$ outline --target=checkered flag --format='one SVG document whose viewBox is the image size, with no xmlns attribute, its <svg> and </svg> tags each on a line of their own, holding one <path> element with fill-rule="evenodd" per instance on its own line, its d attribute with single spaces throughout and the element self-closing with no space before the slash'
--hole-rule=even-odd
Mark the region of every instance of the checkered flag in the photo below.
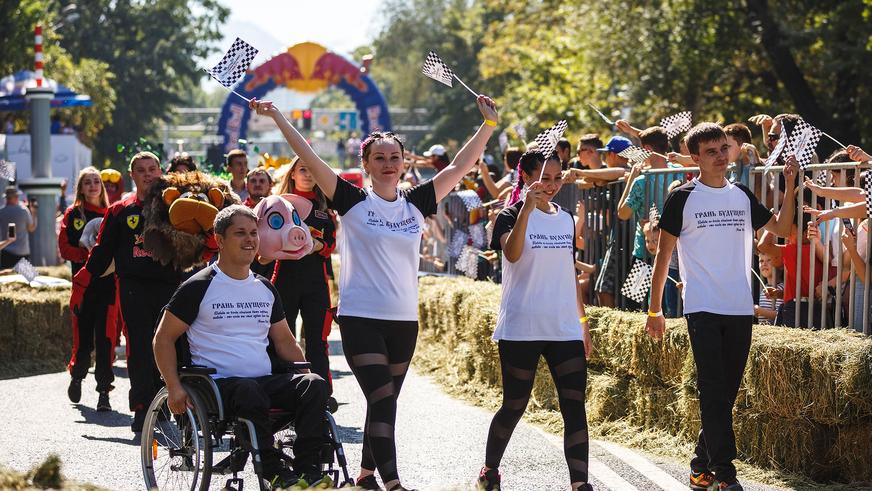
<svg viewBox="0 0 872 491">
<path fill-rule="evenodd" d="M 0 179 L 4 179 L 8 181 L 14 180 L 15 176 L 16 165 L 15 162 L 11 162 L 0 159 Z"/>
<path fill-rule="evenodd" d="M 652 269 L 650 265 L 636 258 L 634 263 L 622 287 L 621 292 L 624 296 L 633 300 L 639 303 L 644 303 L 647 298 L 652 282 Z"/>
<path fill-rule="evenodd" d="M 659 222 L 660 217 L 659 210 L 658 210 L 656 205 L 652 205 L 650 208 L 648 218 L 650 223 L 655 223 Z"/>
<path fill-rule="evenodd" d="M 233 44 L 221 60 L 212 68 L 206 71 L 225 87 L 231 89 L 247 71 L 251 63 L 258 53 L 258 50 L 241 39 L 237 37 Z"/>
<path fill-rule="evenodd" d="M 811 162 L 817 145 L 822 135 L 822 132 L 802 119 L 796 125 L 790 135 L 789 148 L 788 153 L 795 155 L 800 168 L 804 171 Z"/>
<path fill-rule="evenodd" d="M 23 258 L 14 265 L 13 270 L 17 273 L 22 275 L 28 282 L 32 282 L 38 275 L 36 268 L 25 258 Z"/>
<path fill-rule="evenodd" d="M 451 87 L 453 87 L 453 79 L 455 75 L 448 65 L 444 63 L 438 55 L 434 51 L 429 51 L 422 68 L 422 72 L 425 76 Z"/>
<path fill-rule="evenodd" d="M 682 132 L 689 131 L 692 125 L 692 111 L 684 111 L 664 118 L 660 121 L 660 126 L 664 128 L 670 140 Z"/>
<path fill-rule="evenodd" d="M 561 120 L 550 128 L 537 135 L 534 141 L 538 152 L 543 154 L 547 160 L 553 153 L 559 140 L 562 136 L 567 126 L 566 120 Z"/>
<path fill-rule="evenodd" d="M 782 127 L 782 132 L 778 140 L 778 142 L 769 155 L 766 160 L 764 168 L 768 170 L 774 163 L 776 163 L 778 158 L 788 145 L 789 135 L 785 134 L 786 133 L 786 129 Z"/>
<path fill-rule="evenodd" d="M 816 184 L 822 187 L 829 187 L 831 184 L 831 175 L 829 171 L 825 170 L 820 170 L 815 180 Z"/>
<path fill-rule="evenodd" d="M 632 145 L 617 154 L 620 156 L 626 158 L 630 161 L 631 164 L 637 164 L 644 163 L 653 153 L 640 147 Z"/>
<path fill-rule="evenodd" d="M 867 170 L 865 173 L 864 181 L 865 199 L 866 205 L 867 217 L 872 217 L 872 170 Z"/>
</svg>

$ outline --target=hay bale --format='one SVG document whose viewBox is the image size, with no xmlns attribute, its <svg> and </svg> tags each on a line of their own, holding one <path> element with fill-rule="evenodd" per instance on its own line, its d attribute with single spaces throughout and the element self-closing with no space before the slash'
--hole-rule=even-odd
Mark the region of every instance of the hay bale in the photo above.
<svg viewBox="0 0 872 491">
<path fill-rule="evenodd" d="M 680 395 L 675 389 L 665 389 L 655 386 L 648 386 L 635 379 L 630 379 L 628 386 L 628 409 L 627 420 L 630 424 L 641 428 L 665 431 L 673 435 L 678 433 L 683 419 L 681 416 Z"/>
<path fill-rule="evenodd" d="M 69 360 L 72 343 L 68 303 L 69 297 L 69 290 L 51 291 L 26 289 L 0 293 L 0 319 L 5 319 L 0 328 L 0 376 L 19 376 L 63 370 Z"/>
<path fill-rule="evenodd" d="M 835 442 L 831 448 L 827 460 L 833 461 L 838 468 L 838 475 L 848 476 L 857 481 L 872 481 L 872 466 L 869 461 L 869 447 L 872 440 L 872 420 L 868 420 L 858 424 L 837 428 Z"/>
<path fill-rule="evenodd" d="M 627 416 L 628 408 L 627 396 L 628 392 L 628 380 L 624 377 L 618 377 L 608 374 L 589 371 L 586 392 L 586 408 L 589 424 L 621 420 Z"/>
</svg>

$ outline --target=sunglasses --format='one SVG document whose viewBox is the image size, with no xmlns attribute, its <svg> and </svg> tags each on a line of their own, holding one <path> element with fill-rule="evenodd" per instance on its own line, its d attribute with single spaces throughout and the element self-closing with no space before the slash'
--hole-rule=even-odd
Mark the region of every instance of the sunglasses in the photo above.
<svg viewBox="0 0 872 491">
<path fill-rule="evenodd" d="M 772 142 L 775 141 L 779 140 L 780 136 L 780 134 L 772 133 L 768 133 L 767 135 L 768 141 Z"/>
</svg>

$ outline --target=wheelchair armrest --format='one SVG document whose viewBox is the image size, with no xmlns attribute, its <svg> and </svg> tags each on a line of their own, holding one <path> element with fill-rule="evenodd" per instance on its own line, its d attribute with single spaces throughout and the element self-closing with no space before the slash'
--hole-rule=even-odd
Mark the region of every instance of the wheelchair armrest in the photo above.
<svg viewBox="0 0 872 491">
<path fill-rule="evenodd" d="M 217 373 L 217 369 L 200 365 L 187 365 L 185 366 L 181 366 L 178 371 L 180 376 L 185 375 L 209 375 Z"/>
<path fill-rule="evenodd" d="M 311 369 L 311 362 L 289 362 L 273 360 L 273 364 L 272 369 L 273 374 L 277 374 L 294 373 L 300 370 L 307 369 Z"/>
</svg>

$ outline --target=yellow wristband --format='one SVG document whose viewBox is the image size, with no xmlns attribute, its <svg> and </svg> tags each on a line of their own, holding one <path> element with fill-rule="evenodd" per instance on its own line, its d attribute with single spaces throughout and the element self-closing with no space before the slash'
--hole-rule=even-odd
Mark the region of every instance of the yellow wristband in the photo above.
<svg viewBox="0 0 872 491">
<path fill-rule="evenodd" d="M 589 321 L 589 317 L 588 316 L 584 316 L 580 318 L 580 322 L 583 323 L 587 323 Z"/>
<path fill-rule="evenodd" d="M 662 314 L 662 312 L 653 312 L 649 311 L 648 314 L 649 317 L 660 317 Z"/>
<path fill-rule="evenodd" d="M 484 122 L 484 124 L 488 126 L 495 127 L 497 126 L 497 122 L 492 120 L 485 119 Z"/>
</svg>

